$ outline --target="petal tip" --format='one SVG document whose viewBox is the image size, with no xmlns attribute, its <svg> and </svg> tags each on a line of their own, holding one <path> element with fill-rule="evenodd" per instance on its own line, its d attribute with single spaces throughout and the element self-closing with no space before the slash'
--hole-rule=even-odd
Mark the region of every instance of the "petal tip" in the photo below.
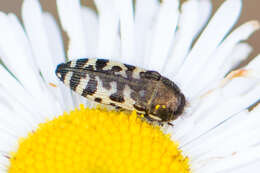
<svg viewBox="0 0 260 173">
<path fill-rule="evenodd" d="M 260 29 L 260 25 L 259 21 L 255 20 L 249 22 L 253 27 L 255 30 L 259 30 Z"/>
</svg>

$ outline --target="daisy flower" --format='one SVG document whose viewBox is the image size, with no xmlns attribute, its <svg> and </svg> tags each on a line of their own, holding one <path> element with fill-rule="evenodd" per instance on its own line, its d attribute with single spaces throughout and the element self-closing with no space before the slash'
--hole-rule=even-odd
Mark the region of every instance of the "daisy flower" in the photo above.
<svg viewBox="0 0 260 173">
<path fill-rule="evenodd" d="M 251 46 L 244 42 L 252 33 L 259 29 L 259 22 L 250 21 L 236 28 L 231 32 L 240 15 L 243 0 L 226 0 L 211 18 L 212 5 L 210 0 L 188 0 L 181 4 L 178 0 L 137 0 L 135 4 L 130 0 L 95 0 L 97 13 L 88 7 L 81 6 L 79 0 L 57 0 L 57 6 L 60 22 L 69 39 L 68 51 L 65 53 L 60 29 L 51 14 L 43 11 L 37 0 L 24 0 L 22 7 L 22 25 L 14 14 L 0 13 L 0 55 L 2 62 L 0 69 L 0 173 L 13 172 L 49 172 L 172 172 L 212 173 L 237 172 L 254 172 L 260 169 L 260 105 L 256 104 L 260 97 L 260 56 L 255 57 L 249 64 L 237 70 L 232 70 L 246 59 L 252 50 Z M 60 63 L 81 57 L 101 57 L 159 72 L 173 81 L 181 88 L 188 101 L 184 114 L 173 122 L 173 126 L 156 126 L 143 121 L 136 113 L 118 112 L 98 107 L 73 93 L 61 83 L 55 75 L 56 66 Z"/>
</svg>

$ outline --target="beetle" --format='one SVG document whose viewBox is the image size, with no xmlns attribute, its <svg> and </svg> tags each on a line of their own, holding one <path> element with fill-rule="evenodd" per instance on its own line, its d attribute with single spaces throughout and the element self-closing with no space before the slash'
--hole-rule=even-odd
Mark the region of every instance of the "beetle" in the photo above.
<svg viewBox="0 0 260 173">
<path fill-rule="evenodd" d="M 147 70 L 130 65 L 105 59 L 95 58 L 84 58 L 74 60 L 64 63 L 58 65 L 55 72 L 57 76 L 64 84 L 77 93 L 86 98 L 99 103 L 108 105 L 127 110 L 135 110 L 139 113 L 144 115 L 144 117 L 151 121 L 162 122 L 169 122 L 179 117 L 184 110 L 186 100 L 184 95 L 179 88 L 174 82 L 154 71 Z"/>
</svg>

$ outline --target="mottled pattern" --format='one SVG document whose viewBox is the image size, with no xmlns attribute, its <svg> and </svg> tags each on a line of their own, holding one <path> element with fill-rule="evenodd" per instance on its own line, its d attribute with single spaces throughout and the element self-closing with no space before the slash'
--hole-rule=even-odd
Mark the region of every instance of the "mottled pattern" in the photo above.
<svg viewBox="0 0 260 173">
<path fill-rule="evenodd" d="M 103 59 L 97 59 L 93 58 L 91 59 L 80 59 L 61 64 L 57 66 L 56 73 L 60 80 L 67 86 L 84 97 L 103 104 L 111 105 L 118 109 L 136 110 L 137 112 L 145 114 L 145 117 L 154 121 L 158 121 L 167 122 L 176 119 L 183 111 L 185 103 L 185 98 L 176 85 L 168 79 L 162 76 L 157 71 L 150 71 L 130 65 L 120 63 Z"/>
<path fill-rule="evenodd" d="M 97 97 L 97 98 L 94 99 L 95 102 L 102 103 L 102 99 Z"/>
<path fill-rule="evenodd" d="M 86 85 L 86 89 L 85 87 L 82 94 L 83 97 L 87 97 L 87 95 L 90 95 L 91 96 L 95 94 L 97 90 L 97 85 L 98 87 L 97 83 L 97 79 L 96 81 L 94 76 L 91 76 L 89 81 L 88 82 L 87 87 Z"/>
</svg>

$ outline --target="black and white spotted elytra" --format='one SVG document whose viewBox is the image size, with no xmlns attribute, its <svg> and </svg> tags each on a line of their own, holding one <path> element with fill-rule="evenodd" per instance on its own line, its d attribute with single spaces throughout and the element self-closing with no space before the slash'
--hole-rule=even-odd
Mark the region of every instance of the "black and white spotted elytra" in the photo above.
<svg viewBox="0 0 260 173">
<path fill-rule="evenodd" d="M 82 96 L 96 102 L 109 105 L 128 110 L 135 110 L 139 113 L 143 114 L 148 119 L 152 121 L 163 122 L 168 122 L 177 118 L 183 112 L 185 104 L 185 98 L 176 84 L 165 77 L 161 76 L 158 72 L 147 70 L 130 65 L 103 59 L 99 59 L 93 58 L 89 59 L 85 58 L 86 59 L 79 59 L 70 61 L 66 63 L 59 64 L 56 70 L 56 74 L 61 81 L 67 86 Z"/>
</svg>

